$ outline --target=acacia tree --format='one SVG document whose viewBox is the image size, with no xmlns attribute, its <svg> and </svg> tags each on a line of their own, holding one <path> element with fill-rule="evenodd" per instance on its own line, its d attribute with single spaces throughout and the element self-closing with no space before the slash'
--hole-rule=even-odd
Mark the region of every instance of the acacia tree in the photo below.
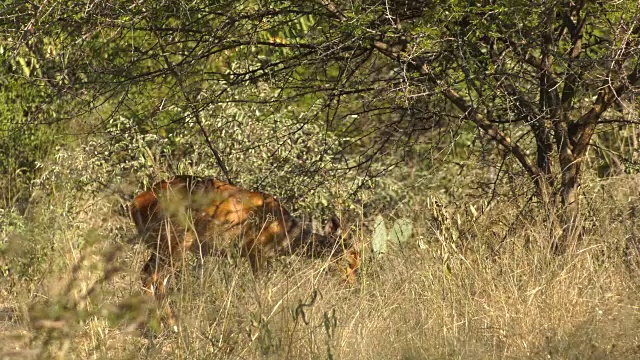
<svg viewBox="0 0 640 360">
<path fill-rule="evenodd" d="M 550 208 L 560 208 L 565 237 L 571 239 L 579 230 L 577 193 L 582 166 L 594 132 L 604 122 L 603 115 L 616 103 L 629 99 L 633 105 L 640 78 L 639 3 L 635 1 L 623 1 L 612 3 L 585 1 L 471 1 L 451 4 L 435 10 L 443 25 L 435 30 L 425 31 L 423 25 L 426 11 L 414 18 L 408 8 L 388 9 L 386 19 L 404 42 L 389 40 L 388 32 L 373 42 L 373 48 L 400 65 L 408 87 L 432 89 L 436 98 L 444 99 L 457 108 L 466 120 L 472 122 L 483 132 L 515 158 L 531 179 L 539 198 Z M 620 120 L 629 121 L 619 111 L 609 113 Z M 345 18 L 336 12 L 336 19 Z"/>
<path fill-rule="evenodd" d="M 465 8 L 453 6 L 442 12 L 451 18 L 437 33 L 438 49 L 411 46 L 417 42 L 423 31 L 409 22 L 409 43 L 398 51 L 383 40 L 374 43 L 374 47 L 386 56 L 405 66 L 406 71 L 418 76 L 406 76 L 410 79 L 418 78 L 417 86 L 431 87 L 462 112 L 464 118 L 471 122 L 514 157 L 532 180 L 539 198 L 552 209 L 560 205 L 565 238 L 570 239 L 579 231 L 578 189 L 582 165 L 596 128 L 603 123 L 603 115 L 615 103 L 626 99 L 637 101 L 634 96 L 640 78 L 639 17 L 639 3 L 634 1 L 610 3 L 585 1 L 514 1 L 508 2 L 478 1 Z M 395 18 L 397 27 L 404 23 L 400 14 Z M 611 115 L 631 122 L 638 119 L 625 119 L 619 112 Z M 529 147 L 531 136 L 535 145 L 535 152 Z M 516 140 L 508 134 L 519 135 Z M 558 194 L 561 202 L 556 204 Z"/>
<path fill-rule="evenodd" d="M 42 76 L 37 80 L 85 102 L 84 110 L 92 111 L 105 102 L 113 104 L 105 117 L 121 115 L 137 118 L 140 124 L 196 121 L 201 112 L 226 102 L 253 101 L 275 111 L 288 104 L 304 107 L 311 117 L 301 120 L 300 129 L 315 120 L 349 139 L 335 155 L 359 154 L 347 159 L 342 169 L 367 171 L 382 151 L 401 140 L 409 147 L 416 138 L 465 121 L 495 144 L 496 154 L 514 158 L 529 178 L 536 194 L 551 214 L 558 210 L 566 239 L 573 238 L 579 229 L 578 191 L 582 166 L 595 132 L 606 120 L 633 121 L 611 105 L 635 106 L 640 76 L 639 2 L 630 0 L 612 2 L 577 0 L 524 0 L 388 1 L 210 1 L 142 3 L 86 1 L 18 5 L 12 21 L 15 48 L 28 48 L 37 59 Z M 275 91 L 255 96 L 229 90 L 268 85 Z"/>
</svg>

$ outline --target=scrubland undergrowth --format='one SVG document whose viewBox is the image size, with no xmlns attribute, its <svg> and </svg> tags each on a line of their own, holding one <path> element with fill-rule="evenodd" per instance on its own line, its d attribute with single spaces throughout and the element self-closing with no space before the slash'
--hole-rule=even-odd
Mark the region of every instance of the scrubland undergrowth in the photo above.
<svg viewBox="0 0 640 360">
<path fill-rule="evenodd" d="M 364 262 L 356 285 L 343 284 L 336 266 L 323 261 L 291 257 L 274 260 L 269 275 L 255 280 L 245 259 L 227 258 L 186 259 L 171 299 L 180 318 L 180 332 L 164 331 L 154 314 L 154 304 L 141 295 L 138 271 L 148 255 L 142 247 L 124 243 L 133 233 L 132 225 L 97 198 L 82 205 L 62 192 L 52 192 L 32 207 L 24 221 L 3 213 L 3 273 L 1 293 L 0 353 L 3 358 L 285 358 L 370 359 L 393 358 L 634 358 L 640 354 L 638 276 L 633 249 L 636 233 L 633 209 L 638 200 L 637 179 L 613 178 L 588 202 L 588 226 L 584 240 L 570 253 L 559 257 L 549 251 L 550 236 L 541 214 L 521 214 L 520 220 L 513 221 L 523 204 L 494 204 L 483 212 L 468 204 L 436 205 L 431 195 L 413 210 L 414 233 L 407 246 L 391 248 L 382 256 L 371 255 L 369 218 L 351 219 L 349 233 L 364 245 Z"/>
</svg>

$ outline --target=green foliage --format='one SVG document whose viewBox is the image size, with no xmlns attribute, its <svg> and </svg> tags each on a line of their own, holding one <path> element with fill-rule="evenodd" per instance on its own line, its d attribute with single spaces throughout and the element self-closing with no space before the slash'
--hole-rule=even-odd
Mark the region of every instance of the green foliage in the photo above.
<svg viewBox="0 0 640 360">
<path fill-rule="evenodd" d="M 36 86 L 34 79 L 43 78 L 41 61 L 45 61 L 39 55 L 24 48 L 12 49 L 10 41 L 0 41 L 0 69 L 5 70 L 0 73 L 0 131 L 0 173 L 5 174 L 0 179 L 0 207 L 8 208 L 15 207 L 21 212 L 25 212 L 30 194 L 29 183 L 38 177 L 41 166 L 49 156 L 52 148 L 62 140 L 58 125 L 52 120 L 56 115 L 57 110 L 68 105 L 56 102 L 53 97 L 55 92 L 50 87 Z"/>
<path fill-rule="evenodd" d="M 33 90 L 22 81 L 8 81 L 0 91 L 0 95 L 5 101 L 0 102 L 0 173 L 4 174 L 0 183 L 0 194 L 3 208 L 15 205 L 24 210 L 29 194 L 29 182 L 37 177 L 40 164 L 44 163 L 50 153 L 52 148 L 60 140 L 57 125 L 38 125 L 37 121 L 43 116 L 42 112 L 47 113 L 39 103 L 43 98 L 43 94 Z"/>
<path fill-rule="evenodd" d="M 387 252 L 387 231 L 383 216 L 382 215 L 378 215 L 375 220 L 375 223 L 372 238 L 372 248 L 375 256 L 380 256 Z"/>
<path fill-rule="evenodd" d="M 403 218 L 397 219 L 389 230 L 387 229 L 383 215 L 377 215 L 374 223 L 372 237 L 372 248 L 374 255 L 378 257 L 386 253 L 388 244 L 396 248 L 406 246 L 413 232 L 413 223 L 411 220 Z"/>
<path fill-rule="evenodd" d="M 356 205 L 350 202 L 336 204 L 334 200 L 358 184 L 359 178 L 345 171 L 332 170 L 333 154 L 337 153 L 344 140 L 313 118 L 313 109 L 306 113 L 297 106 L 282 106 L 276 113 L 254 102 L 213 107 L 199 115 L 199 119 L 210 139 L 214 148 L 219 150 L 234 183 L 247 188 L 263 191 L 277 195 L 287 207 L 295 211 L 308 212 L 313 209 L 319 210 L 327 216 L 334 212 L 354 210 Z M 60 149 L 64 156 L 80 157 L 75 162 L 67 159 L 54 165 L 52 170 L 80 173 L 85 189 L 101 190 L 107 183 L 111 189 L 124 188 L 132 194 L 141 180 L 144 186 L 171 175 L 184 173 L 215 177 L 226 181 L 199 126 L 193 121 L 173 123 L 166 126 L 140 127 L 135 120 L 122 117 L 112 117 L 103 124 L 104 133 L 92 137 L 85 143 L 81 154 L 72 154 L 68 150 Z M 272 89 L 264 85 L 257 89 L 244 89 L 238 93 L 248 96 L 271 96 Z M 335 178 L 342 175 L 340 186 L 336 186 Z M 186 112 L 178 115 L 188 117 L 190 113 Z M 71 167 L 63 165 L 71 162 Z"/>
<path fill-rule="evenodd" d="M 397 219 L 394 223 L 392 227 L 389 232 L 389 239 L 391 243 L 400 246 L 405 245 L 411 237 L 413 230 L 413 224 L 411 220 L 407 219 Z"/>
</svg>

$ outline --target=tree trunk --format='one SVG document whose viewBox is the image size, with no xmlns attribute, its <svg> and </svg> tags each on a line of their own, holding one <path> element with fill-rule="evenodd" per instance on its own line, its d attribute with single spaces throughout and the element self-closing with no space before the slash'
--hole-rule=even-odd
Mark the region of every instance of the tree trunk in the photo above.
<svg viewBox="0 0 640 360">
<path fill-rule="evenodd" d="M 553 248 L 554 252 L 560 254 L 564 253 L 568 250 L 574 248 L 581 235 L 582 225 L 582 221 L 580 213 L 579 190 L 579 180 L 581 165 L 581 159 L 576 159 L 570 151 L 568 147 L 562 149 L 560 156 L 562 179 L 560 191 L 561 203 L 557 208 L 561 229 L 561 236 L 554 238 Z"/>
</svg>

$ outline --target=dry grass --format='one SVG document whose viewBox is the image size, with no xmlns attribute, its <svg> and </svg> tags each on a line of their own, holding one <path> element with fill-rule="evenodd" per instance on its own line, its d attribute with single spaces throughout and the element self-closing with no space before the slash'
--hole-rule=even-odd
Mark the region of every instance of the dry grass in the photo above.
<svg viewBox="0 0 640 360">
<path fill-rule="evenodd" d="M 589 230 L 586 237 L 571 254 L 556 256 L 548 253 L 549 235 L 544 222 L 534 215 L 526 216 L 522 222 L 510 223 L 517 208 L 510 205 L 497 206 L 476 219 L 459 208 L 448 209 L 460 218 L 460 224 L 452 226 L 434 218 L 430 209 L 416 209 L 416 239 L 422 244 L 395 250 L 378 259 L 367 257 L 357 285 L 343 285 L 333 265 L 299 258 L 278 259 L 271 274 L 259 280 L 254 279 L 245 260 L 210 258 L 198 269 L 196 259 L 189 259 L 177 282 L 172 300 L 180 317 L 181 330 L 176 334 L 160 330 L 151 303 L 141 296 L 138 271 L 147 255 L 141 247 L 117 244 L 109 215 L 92 222 L 84 218 L 53 214 L 33 226 L 42 228 L 21 241 L 36 241 L 40 235 L 53 242 L 46 270 L 36 279 L 14 281 L 0 289 L 0 358 L 120 358 L 343 359 L 505 358 L 599 358 L 632 359 L 640 357 L 638 272 L 624 260 L 624 244 L 635 232 L 635 224 L 627 215 L 629 208 L 638 202 L 636 181 L 622 178 L 604 188 L 617 190 L 587 199 Z"/>
</svg>

